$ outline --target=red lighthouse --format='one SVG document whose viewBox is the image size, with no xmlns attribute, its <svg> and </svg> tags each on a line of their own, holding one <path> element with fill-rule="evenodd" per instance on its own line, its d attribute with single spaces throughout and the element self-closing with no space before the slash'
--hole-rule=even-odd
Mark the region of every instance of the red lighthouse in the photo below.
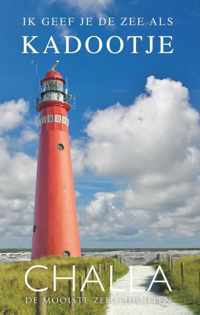
<svg viewBox="0 0 200 315">
<path fill-rule="evenodd" d="M 41 97 L 38 103 L 38 110 L 40 114 L 41 123 L 37 175 L 35 205 L 35 214 L 33 230 L 32 251 L 32 258 L 37 258 L 45 256 L 80 256 L 80 243 L 76 210 L 76 201 L 73 183 L 73 177 L 70 150 L 70 146 L 68 126 L 68 112 L 70 109 L 70 96 L 65 90 L 65 82 L 61 74 L 55 70 L 56 63 L 41 82 Z"/>
</svg>

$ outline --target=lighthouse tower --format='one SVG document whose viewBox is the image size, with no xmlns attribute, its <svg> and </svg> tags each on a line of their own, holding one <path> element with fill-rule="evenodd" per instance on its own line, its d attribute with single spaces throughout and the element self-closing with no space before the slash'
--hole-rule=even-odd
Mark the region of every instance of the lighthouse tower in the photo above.
<svg viewBox="0 0 200 315">
<path fill-rule="evenodd" d="M 37 258 L 45 256 L 80 256 L 80 243 L 77 219 L 75 193 L 73 183 L 72 163 L 71 162 L 68 123 L 68 112 L 70 109 L 70 96 L 65 90 L 65 82 L 62 76 L 56 69 L 56 62 L 50 71 L 49 71 L 41 82 L 41 96 L 36 107 L 40 113 L 40 118 L 41 122 L 39 148 L 37 172 L 36 192 L 35 201 L 35 213 L 33 230 L 32 251 L 32 258 Z"/>
</svg>

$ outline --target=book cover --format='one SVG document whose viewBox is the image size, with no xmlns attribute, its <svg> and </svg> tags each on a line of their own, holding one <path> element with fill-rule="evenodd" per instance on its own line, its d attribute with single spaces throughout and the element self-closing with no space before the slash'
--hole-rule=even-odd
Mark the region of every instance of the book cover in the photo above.
<svg viewBox="0 0 200 315">
<path fill-rule="evenodd" d="M 118 0 L 8 0 L 1 3 L 1 22 L 0 161 L 0 314 L 5 315 L 148 315 L 183 315 L 200 314 L 200 265 L 199 230 L 200 214 L 199 210 L 200 124 L 199 106 L 200 98 L 199 30 L 200 22 L 200 1 Z"/>
</svg>

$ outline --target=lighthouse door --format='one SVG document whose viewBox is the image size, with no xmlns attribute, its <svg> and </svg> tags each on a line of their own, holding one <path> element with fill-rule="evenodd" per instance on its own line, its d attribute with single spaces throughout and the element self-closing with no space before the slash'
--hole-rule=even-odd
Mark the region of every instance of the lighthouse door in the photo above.
<svg viewBox="0 0 200 315">
<path fill-rule="evenodd" d="M 67 257 L 65 256 L 69 257 L 70 256 L 70 252 L 66 250 L 65 252 L 64 250 L 64 256 Z"/>
</svg>

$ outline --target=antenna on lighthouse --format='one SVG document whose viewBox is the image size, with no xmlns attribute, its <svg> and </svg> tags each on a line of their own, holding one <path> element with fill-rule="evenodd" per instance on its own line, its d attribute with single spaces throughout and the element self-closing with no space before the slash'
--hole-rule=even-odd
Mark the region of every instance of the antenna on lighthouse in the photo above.
<svg viewBox="0 0 200 315">
<path fill-rule="evenodd" d="M 54 64 L 52 65 L 51 70 L 54 71 L 55 71 L 58 64 L 59 64 L 59 60 L 56 60 Z"/>
</svg>

